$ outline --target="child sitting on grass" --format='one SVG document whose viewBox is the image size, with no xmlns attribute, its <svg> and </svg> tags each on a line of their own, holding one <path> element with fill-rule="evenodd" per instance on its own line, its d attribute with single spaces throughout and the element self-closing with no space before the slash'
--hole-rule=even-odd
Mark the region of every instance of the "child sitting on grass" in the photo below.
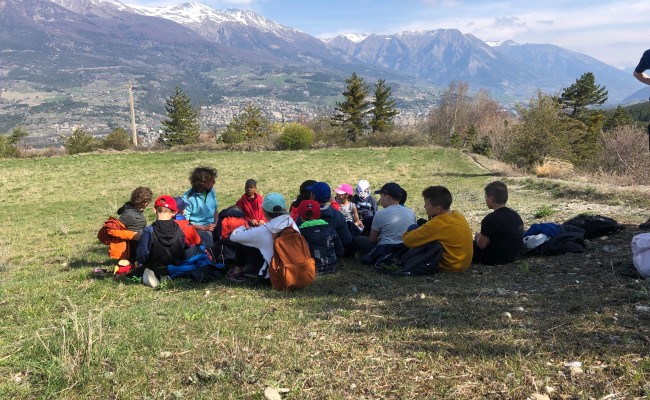
<svg viewBox="0 0 650 400">
<path fill-rule="evenodd" d="M 334 273 L 336 269 L 337 256 L 343 256 L 344 252 L 343 246 L 339 237 L 331 226 L 327 222 L 320 218 L 320 204 L 312 200 L 303 200 L 298 207 L 298 212 L 302 222 L 300 226 L 300 232 L 306 240 L 310 250 L 311 256 L 315 259 L 317 274 L 325 274 Z"/>
<path fill-rule="evenodd" d="M 336 194 L 336 200 L 340 206 L 340 212 L 344 215 L 348 228 L 353 236 L 358 235 L 363 225 L 359 217 L 356 204 L 355 204 L 349 200 L 353 195 L 353 190 L 350 184 L 343 183 L 334 190 Z"/>
<path fill-rule="evenodd" d="M 522 248 L 522 240 L 524 233 L 523 221 L 517 212 L 507 207 L 508 193 L 507 187 L 502 181 L 495 181 L 485 186 L 485 203 L 493 212 L 487 215 L 481 222 L 481 231 L 475 235 L 473 262 L 490 265 L 499 264 L 505 264 L 515 261 L 521 252 Z"/>
<path fill-rule="evenodd" d="M 109 257 L 120 260 L 124 259 L 135 262 L 135 249 L 137 249 L 142 232 L 147 223 L 143 211 L 151 201 L 153 193 L 148 187 L 137 187 L 132 191 L 130 200 L 117 210 L 120 219 L 110 218 L 105 223 L 101 231 L 104 231 L 108 237 L 104 242 L 109 246 L 108 251 Z"/>
<path fill-rule="evenodd" d="M 473 251 L 472 232 L 468 223 L 460 212 L 449 210 L 452 203 L 452 195 L 446 187 L 440 186 L 431 186 L 423 190 L 422 195 L 424 199 L 424 207 L 427 214 L 430 219 L 423 225 L 404 233 L 402 237 L 403 243 L 406 247 L 411 248 L 422 246 L 435 241 L 439 242 L 442 246 L 443 250 L 442 258 L 438 265 L 438 270 L 446 272 L 462 272 L 471 265 Z"/>
<path fill-rule="evenodd" d="M 138 268 L 131 274 L 137 276 L 142 275 L 143 283 L 154 288 L 159 286 L 159 279 L 163 276 L 168 275 L 168 265 L 181 265 L 185 257 L 186 241 L 183 231 L 174 220 L 174 216 L 178 211 L 177 204 L 171 196 L 163 195 L 157 198 L 154 205 L 156 216 L 156 221 L 144 229 L 137 251 Z"/>
<path fill-rule="evenodd" d="M 190 224 L 188 220 L 184 217 L 183 213 L 186 207 L 186 204 L 182 198 L 183 197 L 175 197 L 174 199 L 176 202 L 178 211 L 174 217 L 175 222 L 177 223 L 184 233 L 187 247 L 201 244 L 201 239 L 199 235 L 194 226 Z"/>
<path fill-rule="evenodd" d="M 265 224 L 266 222 L 262 208 L 263 197 L 257 192 L 257 182 L 253 179 L 248 179 L 245 183 L 245 192 L 240 199 L 236 202 L 236 206 L 243 211 L 247 223 L 253 227 Z"/>
</svg>

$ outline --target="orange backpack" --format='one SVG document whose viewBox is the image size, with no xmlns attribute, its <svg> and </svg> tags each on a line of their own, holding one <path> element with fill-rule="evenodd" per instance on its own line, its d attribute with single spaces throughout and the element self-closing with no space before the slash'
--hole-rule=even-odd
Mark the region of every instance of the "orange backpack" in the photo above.
<svg viewBox="0 0 650 400">
<path fill-rule="evenodd" d="M 316 275 L 316 270 L 315 261 L 311 256 L 309 248 L 303 236 L 292 227 L 288 227 L 274 235 L 274 251 L 269 269 L 269 275 L 273 288 L 277 290 L 285 291 L 304 288 L 310 285 Z"/>
</svg>

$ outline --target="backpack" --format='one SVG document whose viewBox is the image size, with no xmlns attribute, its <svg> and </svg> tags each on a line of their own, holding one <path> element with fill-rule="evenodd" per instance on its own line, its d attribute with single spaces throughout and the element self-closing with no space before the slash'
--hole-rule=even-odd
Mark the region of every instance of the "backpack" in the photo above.
<svg viewBox="0 0 650 400">
<path fill-rule="evenodd" d="M 585 231 L 584 238 L 589 239 L 605 236 L 619 232 L 624 229 L 623 225 L 619 224 L 614 219 L 600 215 L 591 215 L 581 214 L 563 223 L 563 225 L 566 225 L 578 227 Z"/>
<path fill-rule="evenodd" d="M 437 240 L 418 247 L 410 248 L 403 253 L 398 264 L 401 268 L 398 270 L 391 273 L 393 275 L 406 276 L 427 275 L 439 272 L 438 265 L 442 259 L 443 253 L 443 247 Z"/>
<path fill-rule="evenodd" d="M 316 274 L 315 260 L 311 256 L 309 248 L 303 236 L 297 231 L 293 227 L 289 226 L 274 235 L 273 254 L 268 272 L 270 277 L 271 283 L 274 289 L 284 291 L 305 288 L 311 284 Z"/>
</svg>

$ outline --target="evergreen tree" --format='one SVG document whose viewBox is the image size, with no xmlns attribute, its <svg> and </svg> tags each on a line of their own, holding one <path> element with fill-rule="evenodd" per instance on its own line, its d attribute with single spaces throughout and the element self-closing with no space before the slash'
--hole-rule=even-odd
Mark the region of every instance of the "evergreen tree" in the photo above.
<svg viewBox="0 0 650 400">
<path fill-rule="evenodd" d="M 226 131 L 222 134 L 221 139 L 224 143 L 232 144 L 264 137 L 268 135 L 270 128 L 270 122 L 262 113 L 261 108 L 256 105 L 251 103 L 246 106 L 241 114 L 237 115 L 233 119 L 228 125 Z"/>
<path fill-rule="evenodd" d="M 608 116 L 604 124 L 603 129 L 605 131 L 609 131 L 621 126 L 629 125 L 633 125 L 634 123 L 633 119 L 626 109 L 619 105 L 615 110 L 615 111 Z"/>
<path fill-rule="evenodd" d="M 375 85 L 374 94 L 374 98 L 371 103 L 373 107 L 371 111 L 371 119 L 369 123 L 373 133 L 380 131 L 386 131 L 393 127 L 394 123 L 394 118 L 399 115 L 399 111 L 395 107 L 396 102 L 391 97 L 392 91 L 390 87 L 386 85 L 384 79 L 379 79 Z"/>
<path fill-rule="evenodd" d="M 118 127 L 114 129 L 107 135 L 103 142 L 103 147 L 109 149 L 109 148 L 120 151 L 124 150 L 130 147 L 132 143 L 128 133 L 123 127 Z"/>
<path fill-rule="evenodd" d="M 70 155 L 94 151 L 94 140 L 92 136 L 81 128 L 79 127 L 74 130 L 73 134 L 65 139 L 64 146 L 66 150 Z"/>
<path fill-rule="evenodd" d="M 18 146 L 22 144 L 23 150 L 26 150 L 27 145 L 25 139 L 29 134 L 26 129 L 21 126 L 18 126 L 12 130 L 11 134 L 8 139 L 9 144 L 15 148 L 17 154 L 18 150 Z"/>
<path fill-rule="evenodd" d="M 346 100 L 342 102 L 337 102 L 335 107 L 336 113 L 333 119 L 333 124 L 343 126 L 347 132 L 349 141 L 356 142 L 358 137 L 362 135 L 367 126 L 366 119 L 368 112 L 369 103 L 366 99 L 369 93 L 369 89 L 364 80 L 355 73 L 353 73 L 350 78 L 346 79 L 346 89 L 342 94 Z"/>
<path fill-rule="evenodd" d="M 189 98 L 184 93 L 179 86 L 176 86 L 175 93 L 166 100 L 166 107 L 165 105 L 167 119 L 162 122 L 163 128 L 163 132 L 157 141 L 167 146 L 194 144 L 198 142 L 199 132 L 198 113 L 193 107 Z"/>
<path fill-rule="evenodd" d="M 607 100 L 608 94 L 604 86 L 596 85 L 594 74 L 588 71 L 575 81 L 576 82 L 563 90 L 558 100 L 564 109 L 568 111 L 570 116 L 585 121 L 589 120 L 590 116 L 583 115 L 588 106 L 598 106 L 604 104 Z"/>
</svg>

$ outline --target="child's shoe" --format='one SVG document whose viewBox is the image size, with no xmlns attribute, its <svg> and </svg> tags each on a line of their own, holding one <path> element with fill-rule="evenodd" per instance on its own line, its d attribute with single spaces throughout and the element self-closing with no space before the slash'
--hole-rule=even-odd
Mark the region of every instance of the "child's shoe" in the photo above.
<svg viewBox="0 0 650 400">
<path fill-rule="evenodd" d="M 240 283 L 245 281 L 246 277 L 243 272 L 235 273 L 235 269 L 233 268 L 227 273 L 226 278 L 232 281 Z"/>
<path fill-rule="evenodd" d="M 147 286 L 149 286 L 153 288 L 156 288 L 160 286 L 160 282 L 159 281 L 156 277 L 153 271 L 147 268 L 144 272 L 142 279 L 143 284 Z"/>
</svg>

